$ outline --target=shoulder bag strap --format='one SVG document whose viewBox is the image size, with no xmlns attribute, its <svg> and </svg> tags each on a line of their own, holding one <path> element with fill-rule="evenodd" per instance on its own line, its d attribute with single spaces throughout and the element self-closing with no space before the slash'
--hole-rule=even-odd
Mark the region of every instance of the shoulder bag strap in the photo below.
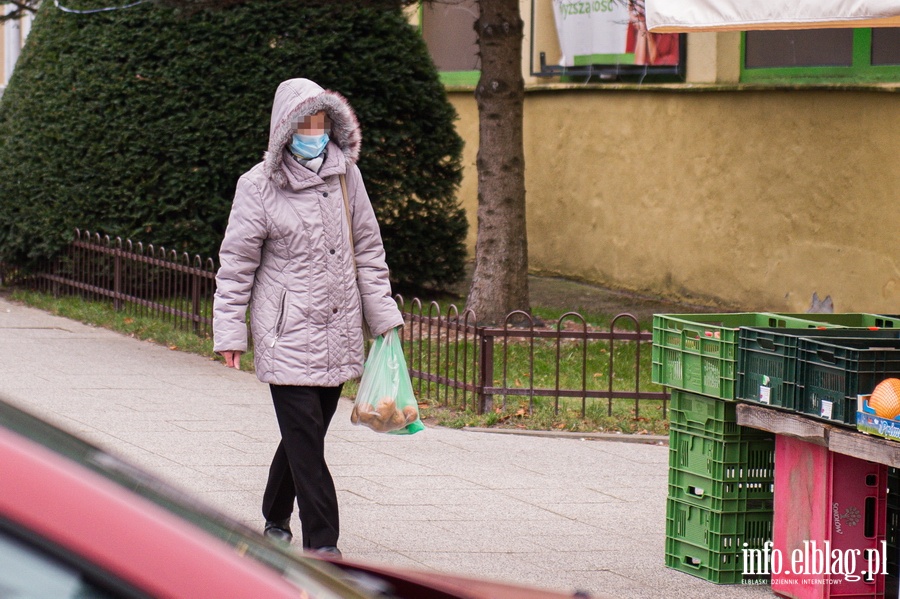
<svg viewBox="0 0 900 599">
<path fill-rule="evenodd" d="M 355 254 L 355 250 L 352 227 L 352 217 L 349 205 L 349 201 L 345 175 L 341 174 L 339 176 L 343 199 L 347 220 L 351 257 L 353 261 L 355 275 L 358 277 Z"/>
<path fill-rule="evenodd" d="M 349 201 L 345 175 L 341 174 L 339 176 L 347 219 L 351 256 L 353 262 L 354 272 L 358 283 L 358 273 L 352 229 L 352 216 L 349 205 Z M 364 339 L 372 339 L 373 336 L 364 315 L 362 321 Z M 362 310 L 362 303 L 359 308 Z"/>
</svg>

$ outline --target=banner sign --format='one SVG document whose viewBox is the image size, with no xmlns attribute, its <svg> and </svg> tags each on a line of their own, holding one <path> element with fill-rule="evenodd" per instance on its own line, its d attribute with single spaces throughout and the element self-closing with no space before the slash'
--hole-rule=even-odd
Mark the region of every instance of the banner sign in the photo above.
<svg viewBox="0 0 900 599">
<path fill-rule="evenodd" d="M 675 34 L 660 34 L 647 31 L 642 0 L 552 0 L 557 31 L 562 53 L 561 66 L 614 65 L 679 65 L 679 36 Z"/>
<path fill-rule="evenodd" d="M 895 0 L 811 0 L 796 2 L 785 2 L 781 0 L 755 0 L 751 2 L 744 0 L 636 0 L 647 3 L 647 20 L 651 31 L 738 31 L 784 29 L 856 28 L 881 27 L 900 27 L 900 4 Z"/>
</svg>

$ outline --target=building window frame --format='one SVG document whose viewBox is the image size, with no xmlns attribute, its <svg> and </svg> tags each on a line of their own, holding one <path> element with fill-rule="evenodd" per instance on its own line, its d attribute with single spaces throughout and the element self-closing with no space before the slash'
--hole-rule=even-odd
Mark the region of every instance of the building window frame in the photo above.
<svg viewBox="0 0 900 599">
<path fill-rule="evenodd" d="M 480 69 L 466 70 L 439 70 L 438 71 L 439 78 L 442 84 L 448 87 L 475 87 L 479 81 L 481 73 Z M 424 30 L 425 16 L 424 18 L 425 7 L 423 2 L 419 2 L 417 9 L 418 25 L 417 24 L 418 31 L 423 40 L 426 39 Z"/>
<path fill-rule="evenodd" d="M 798 66 L 754 67 L 750 68 L 746 67 L 747 35 L 754 32 L 741 32 L 740 79 L 741 83 L 812 83 L 816 84 L 829 83 L 861 83 L 900 82 L 900 65 L 871 65 L 872 43 L 872 28 L 867 28 L 853 29 L 852 60 L 850 66 Z"/>
<path fill-rule="evenodd" d="M 546 78 L 559 77 L 561 82 L 615 82 L 619 83 L 626 82 L 642 83 L 647 82 L 665 83 L 672 82 L 680 83 L 686 81 L 687 49 L 687 33 L 678 34 L 678 57 L 677 64 L 637 64 L 632 60 L 627 60 L 628 53 L 606 55 L 602 54 L 575 57 L 572 66 L 565 66 L 548 63 L 546 52 L 536 48 L 537 6 L 538 0 L 531 0 L 530 36 L 528 36 L 529 68 L 531 77 Z"/>
</svg>

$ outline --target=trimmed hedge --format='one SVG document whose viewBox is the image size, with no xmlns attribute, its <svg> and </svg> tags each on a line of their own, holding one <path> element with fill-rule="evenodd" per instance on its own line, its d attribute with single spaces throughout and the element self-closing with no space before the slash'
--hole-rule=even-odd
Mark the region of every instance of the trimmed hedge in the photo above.
<svg viewBox="0 0 900 599">
<path fill-rule="evenodd" d="M 0 106 L 0 261 L 25 266 L 59 251 L 71 238 L 75 226 L 200 255 L 217 255 L 238 176 L 260 160 L 267 143 L 271 101 L 279 81 L 304 76 L 345 95 L 358 113 L 364 134 L 360 166 L 381 225 L 394 282 L 417 286 L 446 287 L 462 278 L 467 220 L 454 195 L 460 181 L 462 141 L 454 130 L 454 114 L 421 37 L 407 22 L 400 9 L 352 4 L 310 5 L 298 0 L 253 0 L 216 11 L 187 12 L 150 2 L 128 9 L 85 15 L 64 13 L 45 1 Z M 83 10 L 106 5 L 98 0 L 69 0 L 65 5 Z"/>
</svg>

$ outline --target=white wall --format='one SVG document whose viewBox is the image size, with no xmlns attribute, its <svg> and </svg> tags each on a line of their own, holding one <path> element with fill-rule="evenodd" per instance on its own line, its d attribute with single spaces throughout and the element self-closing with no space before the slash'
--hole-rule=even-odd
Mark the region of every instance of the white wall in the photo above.
<svg viewBox="0 0 900 599">
<path fill-rule="evenodd" d="M 18 21 L 5 21 L 0 29 L 0 44 L 2 44 L 2 64 L 0 64 L 0 95 L 11 77 L 20 53 L 31 27 L 33 16 L 29 14 Z M 4 9 L 8 13 L 15 9 L 11 4 Z"/>
</svg>

